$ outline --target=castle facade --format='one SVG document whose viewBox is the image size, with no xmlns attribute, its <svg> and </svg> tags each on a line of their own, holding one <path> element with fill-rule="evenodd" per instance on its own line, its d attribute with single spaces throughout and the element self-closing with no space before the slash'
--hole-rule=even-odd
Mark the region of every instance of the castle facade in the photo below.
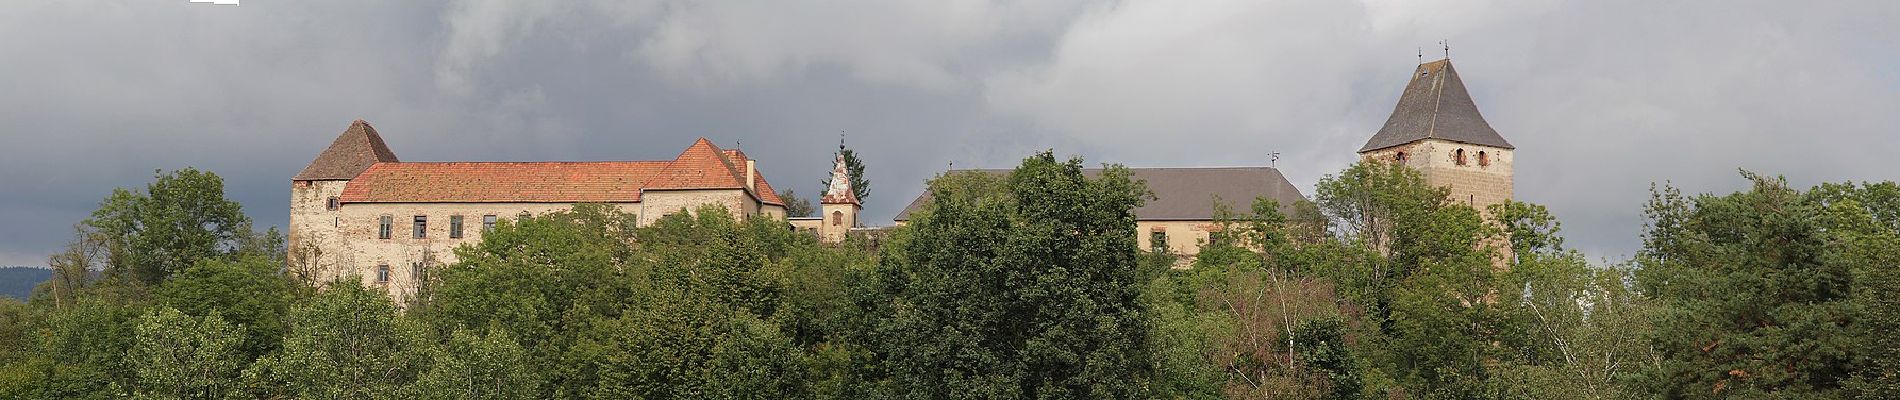
<svg viewBox="0 0 1900 400">
<path fill-rule="evenodd" d="M 672 160 L 579 162 L 401 162 L 370 124 L 358 119 L 292 180 L 288 243 L 291 272 L 319 282 L 358 278 L 367 286 L 385 288 L 398 302 L 412 297 L 429 268 L 455 262 L 454 247 L 479 241 L 497 222 L 570 209 L 575 203 L 603 203 L 635 216 L 642 227 L 671 212 L 694 212 L 706 205 L 721 205 L 737 218 L 785 219 L 785 205 L 750 158 L 738 149 L 722 149 L 701 137 Z"/>
</svg>

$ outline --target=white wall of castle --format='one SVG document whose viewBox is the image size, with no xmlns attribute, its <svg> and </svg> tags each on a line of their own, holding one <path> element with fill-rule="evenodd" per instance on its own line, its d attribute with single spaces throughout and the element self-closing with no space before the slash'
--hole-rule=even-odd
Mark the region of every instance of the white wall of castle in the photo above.
<svg viewBox="0 0 1900 400">
<path fill-rule="evenodd" d="M 456 262 L 455 248 L 478 243 L 483 238 L 485 217 L 493 214 L 498 222 L 513 220 L 523 215 L 541 215 L 572 209 L 573 203 L 342 203 L 335 211 L 328 208 L 328 199 L 340 196 L 347 181 L 298 181 L 293 183 L 289 240 L 291 270 L 320 282 L 330 282 L 340 279 L 357 279 L 368 287 L 383 288 L 400 303 L 414 295 L 420 281 L 414 266 L 419 262 L 434 268 Z M 701 205 L 721 205 L 734 212 L 734 218 L 762 217 L 783 220 L 785 212 L 782 206 L 761 204 L 740 189 L 710 190 L 650 191 L 643 195 L 644 202 L 609 203 L 621 212 L 633 214 L 641 227 L 649 225 L 663 216 L 683 210 L 695 213 Z M 414 234 L 415 216 L 426 216 L 422 238 Z M 456 215 L 462 218 L 460 237 L 452 237 L 452 220 Z M 381 221 L 386 215 L 390 220 L 390 231 L 387 239 L 381 237 Z M 388 267 L 386 280 L 379 280 L 379 269 Z"/>
<path fill-rule="evenodd" d="M 1421 172 L 1428 183 L 1450 189 L 1450 200 L 1468 205 L 1482 212 L 1489 206 L 1513 199 L 1514 193 L 1513 172 L 1514 152 L 1508 149 L 1433 139 L 1426 139 L 1399 146 L 1362 153 L 1363 158 L 1392 161 L 1400 151 L 1406 154 L 1402 164 Z M 1461 166 L 1457 161 L 1457 152 L 1464 149 L 1465 161 Z"/>
</svg>

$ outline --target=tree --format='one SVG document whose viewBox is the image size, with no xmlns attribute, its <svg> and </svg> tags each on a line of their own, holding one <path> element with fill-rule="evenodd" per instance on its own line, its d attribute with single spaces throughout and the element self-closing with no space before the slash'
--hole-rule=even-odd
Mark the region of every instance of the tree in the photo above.
<svg viewBox="0 0 1900 400">
<path fill-rule="evenodd" d="M 1005 181 L 1000 192 L 959 193 L 950 182 L 931 182 L 933 204 L 910 225 L 909 237 L 892 241 L 879 267 L 877 292 L 887 296 L 872 346 L 882 357 L 884 396 L 923 398 L 1127 398 L 1143 396 L 1153 367 L 1149 360 L 1149 320 L 1140 303 L 1133 210 L 1149 195 L 1124 167 L 1108 166 L 1095 180 L 1084 177 L 1080 158 L 1061 163 L 1048 151 L 1026 159 Z"/>
<path fill-rule="evenodd" d="M 292 309 L 288 319 L 289 330 L 283 341 L 281 350 L 254 364 L 245 374 L 255 387 L 251 397 L 341 398 L 384 399 L 405 397 L 403 388 L 414 383 L 417 376 L 425 370 L 433 350 L 431 342 L 423 338 L 423 329 L 408 319 L 399 317 L 395 306 L 383 292 L 363 287 L 355 281 L 342 281 L 333 284 L 319 295 Z"/>
<path fill-rule="evenodd" d="M 850 182 L 853 193 L 859 201 L 868 200 L 870 193 L 868 179 L 865 175 L 865 167 L 861 160 L 856 156 L 854 151 L 844 147 L 841 141 L 839 153 L 843 156 L 847 171 L 850 177 Z M 831 179 L 828 174 L 821 182 L 821 187 L 830 187 Z"/>
<path fill-rule="evenodd" d="M 251 255 L 230 260 L 214 259 L 201 260 L 195 265 L 176 274 L 155 290 L 161 303 L 190 315 L 206 316 L 214 315 L 241 327 L 241 348 L 247 360 L 261 357 L 277 348 L 285 333 L 285 315 L 289 313 L 293 299 L 293 285 L 281 272 L 281 258 L 267 258 L 263 255 Z"/>
<path fill-rule="evenodd" d="M 1649 341 L 1662 354 L 1635 389 L 1675 398 L 1844 397 L 1844 385 L 1867 365 L 1868 340 L 1889 335 L 1885 332 L 1869 337 L 1859 336 L 1856 272 L 1891 268 L 1893 222 L 1872 217 L 1881 208 L 1869 207 L 1848 196 L 1828 197 L 1842 190 L 1819 190 L 1805 194 L 1789 187 L 1784 180 L 1742 172 L 1753 184 L 1750 190 L 1722 196 L 1708 195 L 1685 197 L 1671 187 L 1655 191 L 1646 209 L 1648 220 L 1643 249 L 1636 257 L 1638 289 L 1663 307 Z"/>
<path fill-rule="evenodd" d="M 428 399 L 534 399 L 543 397 L 543 378 L 530 361 L 528 354 L 503 328 L 491 327 L 487 334 L 479 334 L 471 330 L 459 329 L 454 331 L 447 342 L 433 354 L 430 370 L 420 377 L 415 388 L 419 398 Z"/>
<path fill-rule="evenodd" d="M 250 360 L 242 349 L 245 336 L 241 328 L 219 317 L 215 312 L 201 317 L 193 317 L 168 307 L 161 307 L 137 320 L 135 331 L 137 340 L 127 356 L 137 376 L 135 393 L 141 398 L 219 398 L 234 395 L 240 373 Z"/>
<path fill-rule="evenodd" d="M 816 210 L 808 199 L 803 198 L 797 195 L 794 190 L 789 188 L 778 194 L 785 203 L 786 212 L 787 217 L 809 217 L 815 214 Z"/>
<path fill-rule="evenodd" d="M 252 236 L 250 221 L 243 213 L 239 204 L 224 198 L 223 181 L 214 173 L 187 168 L 158 174 L 142 193 L 117 188 L 82 225 L 103 238 L 108 254 L 107 276 L 155 285 L 202 259 L 217 257 L 236 251 L 240 242 Z"/>
<path fill-rule="evenodd" d="M 1655 308 L 1653 302 L 1638 295 L 1628 283 L 1635 271 L 1629 266 L 1591 267 L 1579 252 L 1562 248 L 1561 225 L 1543 206 L 1513 201 L 1490 206 L 1489 212 L 1507 233 L 1515 255 L 1504 287 L 1519 287 L 1520 312 L 1524 314 L 1525 341 L 1516 360 L 1499 368 L 1498 375 L 1508 384 L 1504 392 L 1529 398 L 1559 398 L 1615 399 L 1630 397 L 1623 384 L 1656 359 L 1656 353 L 1646 342 Z"/>
</svg>

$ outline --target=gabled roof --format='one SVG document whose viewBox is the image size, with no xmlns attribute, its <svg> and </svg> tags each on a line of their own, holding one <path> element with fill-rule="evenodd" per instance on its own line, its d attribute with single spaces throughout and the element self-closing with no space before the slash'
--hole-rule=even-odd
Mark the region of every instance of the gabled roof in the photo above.
<svg viewBox="0 0 1900 400">
<path fill-rule="evenodd" d="M 672 164 L 666 161 L 610 161 L 606 162 L 416 162 L 375 164 L 346 186 L 339 200 L 346 203 L 371 202 L 422 203 L 512 203 L 638 202 L 643 184 Z"/>
<path fill-rule="evenodd" d="M 378 162 L 399 162 L 395 154 L 389 149 L 375 129 L 365 121 L 360 119 L 355 121 L 306 167 L 301 172 L 294 176 L 292 180 L 351 180 Z"/>
<path fill-rule="evenodd" d="M 649 189 L 720 189 L 745 188 L 742 170 L 735 167 L 722 150 L 704 138 L 700 138 L 675 158 L 667 168 L 663 170 L 648 183 Z"/>
<path fill-rule="evenodd" d="M 1146 182 L 1147 188 L 1157 196 L 1135 210 L 1137 220 L 1213 220 L 1216 200 L 1231 207 L 1237 213 L 1247 213 L 1256 197 L 1264 197 L 1278 201 L 1282 212 L 1291 213 L 1293 204 L 1306 198 L 1278 170 L 1270 167 L 1208 167 L 1204 168 L 1130 168 L 1134 180 Z M 930 193 L 925 191 L 893 219 L 897 221 L 909 221 L 911 215 L 930 203 Z M 953 170 L 947 173 L 977 172 L 1007 176 L 1012 170 L 1004 169 L 975 169 L 971 170 Z M 1099 175 L 1101 169 L 1084 169 L 1084 174 L 1092 178 Z"/>
<path fill-rule="evenodd" d="M 1358 152 L 1366 152 L 1405 144 L 1424 139 L 1437 139 L 1510 149 L 1515 148 L 1485 121 L 1449 59 L 1443 59 L 1418 65 L 1395 108 L 1383 127 Z"/>
<path fill-rule="evenodd" d="M 752 177 L 756 190 L 744 186 L 746 155 L 738 150 L 721 150 L 702 137 L 673 160 L 661 161 L 553 162 L 376 162 L 354 175 L 338 200 L 347 203 L 507 203 L 639 202 L 643 190 L 730 189 L 744 190 L 762 203 L 783 206 L 783 202 L 759 172 Z"/>
</svg>

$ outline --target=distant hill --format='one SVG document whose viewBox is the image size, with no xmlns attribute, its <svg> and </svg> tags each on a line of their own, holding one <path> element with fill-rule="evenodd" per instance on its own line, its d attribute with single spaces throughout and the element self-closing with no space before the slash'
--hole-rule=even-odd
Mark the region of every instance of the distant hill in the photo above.
<svg viewBox="0 0 1900 400">
<path fill-rule="evenodd" d="M 10 297 L 24 301 L 30 296 L 33 288 L 37 285 L 50 279 L 53 271 L 49 269 L 26 267 L 6 267 L 0 269 L 0 296 Z"/>
</svg>

